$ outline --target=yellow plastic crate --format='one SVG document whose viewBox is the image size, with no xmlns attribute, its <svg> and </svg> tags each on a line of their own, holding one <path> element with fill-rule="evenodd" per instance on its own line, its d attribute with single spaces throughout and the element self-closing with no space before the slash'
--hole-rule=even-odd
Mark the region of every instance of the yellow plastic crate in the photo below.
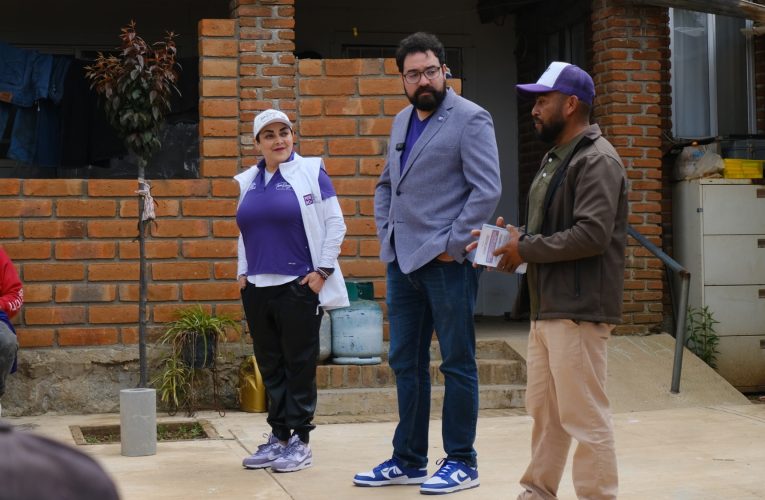
<svg viewBox="0 0 765 500">
<path fill-rule="evenodd" d="M 752 160 L 744 159 L 726 158 L 724 161 L 724 178 L 748 179 L 763 178 L 763 160 Z"/>
<path fill-rule="evenodd" d="M 763 178 L 763 165 L 765 161 L 761 160 L 742 160 L 742 170 L 746 178 Z"/>
</svg>

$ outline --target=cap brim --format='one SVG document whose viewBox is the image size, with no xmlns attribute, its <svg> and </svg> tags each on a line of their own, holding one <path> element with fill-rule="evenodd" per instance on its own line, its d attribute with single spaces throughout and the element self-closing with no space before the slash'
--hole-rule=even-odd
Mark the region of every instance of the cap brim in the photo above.
<svg viewBox="0 0 765 500">
<path fill-rule="evenodd" d="M 291 122 L 285 121 L 284 120 L 280 118 L 276 118 L 276 119 L 271 120 L 264 124 L 260 126 L 254 134 L 257 137 L 262 130 L 266 127 L 273 124 L 278 123 L 280 123 L 286 126 L 291 129 L 292 129 L 293 126 Z"/>
<path fill-rule="evenodd" d="M 540 84 L 535 83 L 533 84 L 519 84 L 515 86 L 519 95 L 523 97 L 532 97 L 537 94 L 546 93 L 554 91 L 555 90 L 551 88 Z"/>
</svg>

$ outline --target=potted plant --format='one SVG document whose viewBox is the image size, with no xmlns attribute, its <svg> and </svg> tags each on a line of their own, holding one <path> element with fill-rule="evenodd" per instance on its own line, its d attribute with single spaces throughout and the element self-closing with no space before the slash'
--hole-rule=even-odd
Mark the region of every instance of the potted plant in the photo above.
<svg viewBox="0 0 765 500">
<path fill-rule="evenodd" d="M 176 412 L 179 407 L 186 407 L 189 416 L 194 413 L 197 399 L 194 382 L 196 371 L 209 368 L 213 373 L 214 390 L 217 384 L 216 376 L 216 362 L 219 343 L 226 341 L 226 328 L 232 328 L 238 331 L 239 325 L 234 319 L 224 315 L 218 316 L 210 314 L 200 306 L 180 310 L 177 319 L 167 324 L 165 331 L 158 340 L 159 344 L 167 345 L 170 349 L 162 361 L 161 370 L 152 382 L 159 392 L 161 401 L 168 405 L 171 414 Z"/>
</svg>

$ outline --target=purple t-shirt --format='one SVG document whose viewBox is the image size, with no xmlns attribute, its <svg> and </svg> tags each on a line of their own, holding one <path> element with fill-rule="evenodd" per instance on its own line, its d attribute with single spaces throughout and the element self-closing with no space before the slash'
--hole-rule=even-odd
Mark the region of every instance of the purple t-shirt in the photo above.
<svg viewBox="0 0 765 500">
<path fill-rule="evenodd" d="M 268 274 L 277 274 L 291 276 L 303 276 L 313 269 L 309 247 L 303 224 L 300 205 L 292 187 L 282 176 L 280 170 L 276 170 L 269 182 L 265 185 L 265 171 L 264 164 L 259 164 L 260 170 L 250 186 L 241 203 L 237 212 L 237 223 L 243 238 L 248 267 L 247 275 Z M 318 180 L 323 201 L 336 195 L 328 174 L 321 168 Z"/>
<path fill-rule="evenodd" d="M 401 154 L 400 161 L 400 173 L 403 173 L 404 167 L 411 151 L 424 130 L 433 114 L 430 115 L 422 121 L 420 121 L 415 109 L 413 109 L 411 114 L 404 146 L 404 149 Z"/>
</svg>

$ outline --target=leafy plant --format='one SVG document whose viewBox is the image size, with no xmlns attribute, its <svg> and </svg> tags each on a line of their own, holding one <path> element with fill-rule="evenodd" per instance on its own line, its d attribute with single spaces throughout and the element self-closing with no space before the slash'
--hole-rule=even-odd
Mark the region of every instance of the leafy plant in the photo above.
<svg viewBox="0 0 765 500">
<path fill-rule="evenodd" d="M 110 123 L 125 142 L 126 147 L 137 155 L 145 167 L 155 151 L 161 146 L 158 136 L 159 128 L 170 108 L 170 97 L 178 78 L 176 58 L 175 34 L 168 31 L 164 40 L 150 45 L 137 34 L 135 21 L 131 21 L 128 26 L 121 28 L 119 56 L 99 54 L 94 64 L 86 68 L 86 75 L 91 81 L 91 87 L 104 97 L 105 112 Z"/>
<path fill-rule="evenodd" d="M 152 380 L 152 384 L 157 388 L 161 401 L 168 405 L 173 414 L 177 409 L 188 405 L 187 399 L 191 390 L 190 383 L 191 379 L 190 368 L 185 365 L 181 360 L 172 356 L 170 356 L 164 359 L 162 371 Z"/>
<path fill-rule="evenodd" d="M 159 130 L 165 116 L 170 110 L 170 97 L 178 78 L 176 58 L 175 34 L 169 31 L 164 40 L 150 45 L 137 34 L 135 21 L 131 22 L 121 29 L 119 54 L 106 56 L 100 52 L 93 65 L 86 67 L 86 76 L 91 82 L 91 87 L 103 97 L 107 119 L 130 151 L 138 157 L 139 257 L 139 349 L 140 378 L 139 387 L 146 387 L 147 379 L 146 332 L 147 276 L 145 252 L 145 234 L 147 223 L 155 218 L 153 200 L 150 193 L 150 183 L 145 178 L 145 168 L 155 151 L 160 148 Z"/>
<path fill-rule="evenodd" d="M 217 342 L 226 340 L 225 329 L 230 328 L 237 329 L 239 325 L 236 321 L 225 315 L 215 316 L 206 312 L 201 306 L 197 305 L 196 307 L 180 310 L 178 319 L 168 324 L 166 329 L 159 339 L 160 344 L 170 344 L 176 357 L 192 352 L 188 350 L 200 341 L 203 346 L 203 352 L 206 356 L 209 346 L 213 346 L 213 350 L 217 350 Z M 186 357 L 185 361 L 189 364 L 198 360 Z M 206 365 L 213 360 L 201 359 L 203 365 Z"/>
<path fill-rule="evenodd" d="M 720 323 L 714 319 L 713 314 L 708 308 L 708 306 L 704 306 L 702 309 L 690 307 L 688 309 L 686 321 L 686 346 L 712 368 L 716 368 L 716 359 L 718 352 L 717 347 L 719 343 L 719 338 L 713 326 Z"/>
<path fill-rule="evenodd" d="M 238 331 L 239 325 L 235 320 L 225 315 L 217 316 L 210 314 L 199 305 L 179 312 L 177 319 L 169 323 L 157 342 L 171 347 L 163 361 L 161 371 L 152 381 L 152 385 L 157 388 L 161 401 L 167 404 L 171 415 L 184 406 L 189 416 L 194 415 L 196 404 L 196 389 L 194 381 L 197 370 L 204 368 L 212 368 L 214 374 L 219 342 L 226 342 L 226 329 L 231 328 Z M 202 352 L 202 358 L 199 357 L 198 351 Z"/>
</svg>

